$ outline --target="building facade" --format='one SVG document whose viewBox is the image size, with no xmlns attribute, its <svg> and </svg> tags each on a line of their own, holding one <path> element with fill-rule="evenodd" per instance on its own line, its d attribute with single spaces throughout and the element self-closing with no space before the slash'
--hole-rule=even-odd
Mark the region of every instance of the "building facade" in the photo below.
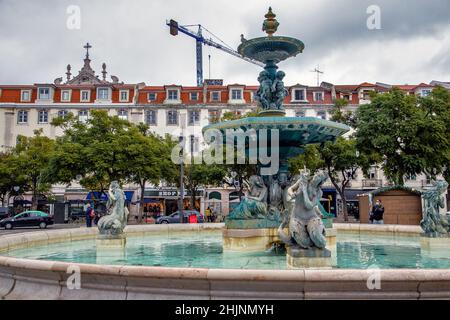
<svg viewBox="0 0 450 320">
<path fill-rule="evenodd" d="M 108 82 L 106 64 L 102 63 L 100 76 L 92 70 L 88 44 L 83 66 L 76 76 L 72 76 L 72 68 L 68 64 L 64 79 L 59 77 L 51 83 L 39 83 L 31 85 L 0 85 L 0 152 L 15 147 L 18 135 L 32 136 L 35 129 L 42 129 L 45 135 L 53 139 L 62 134 L 62 130 L 51 125 L 51 120 L 56 117 L 63 117 L 71 112 L 81 121 L 86 121 L 91 111 L 95 109 L 105 110 L 110 114 L 134 123 L 146 122 L 156 134 L 191 137 L 194 142 L 194 152 L 200 152 L 204 147 L 202 128 L 211 123 L 218 121 L 225 112 L 244 114 L 257 108 L 254 98 L 258 85 L 233 84 L 225 85 L 220 81 L 206 80 L 203 86 L 185 86 L 174 84 L 162 86 L 149 86 L 144 83 L 130 84 L 120 82 L 118 76 L 111 76 Z M 371 92 L 386 92 L 394 86 L 380 83 L 364 83 L 356 85 L 335 85 L 323 82 L 320 86 L 310 86 L 297 84 L 287 87 L 289 94 L 284 101 L 286 116 L 330 118 L 330 112 L 334 107 L 334 99 L 348 99 L 347 111 L 355 111 L 359 105 L 369 103 Z M 226 215 L 238 198 L 234 189 L 224 187 L 204 191 L 198 195 L 201 207 L 210 206 Z M 359 173 L 351 183 L 349 194 L 350 201 L 357 202 L 356 195 L 366 190 L 372 190 L 389 184 L 379 167 L 372 167 L 368 178 Z M 161 211 L 170 213 L 164 200 L 175 196 L 166 196 L 171 189 L 159 186 L 150 186 L 147 191 L 149 207 L 159 206 Z M 409 93 L 424 96 L 429 94 L 435 85 L 445 86 L 449 83 L 434 81 L 430 84 L 404 85 L 395 86 Z M 63 186 L 54 186 L 54 193 L 68 199 L 84 197 L 86 193 L 75 183 L 71 190 Z M 333 186 L 329 183 L 323 188 L 329 200 L 325 207 L 334 212 L 339 209 L 339 201 Z M 424 176 L 408 177 L 407 184 L 412 187 L 425 188 L 432 182 Z M 125 186 L 130 190 L 138 190 L 136 186 Z M 146 195 L 139 195 L 135 192 L 133 199 Z"/>
</svg>

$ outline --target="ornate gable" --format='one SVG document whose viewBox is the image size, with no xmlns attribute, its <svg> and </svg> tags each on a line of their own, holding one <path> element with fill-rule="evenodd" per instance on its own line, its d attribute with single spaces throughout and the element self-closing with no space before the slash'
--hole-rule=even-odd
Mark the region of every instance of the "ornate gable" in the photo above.
<svg viewBox="0 0 450 320">
<path fill-rule="evenodd" d="M 71 71 L 71 64 L 67 65 L 66 80 L 65 85 L 81 85 L 112 84 L 119 84 L 119 79 L 115 76 L 111 76 L 112 82 L 107 81 L 106 78 L 107 72 L 105 63 L 102 64 L 102 79 L 100 79 L 98 75 L 95 74 L 95 72 L 90 65 L 89 50 L 92 46 L 88 42 L 84 47 L 86 50 L 86 55 L 84 61 L 84 65 L 78 73 L 78 75 L 71 79 L 72 74 Z M 62 84 L 62 78 L 55 79 L 55 84 Z"/>
</svg>

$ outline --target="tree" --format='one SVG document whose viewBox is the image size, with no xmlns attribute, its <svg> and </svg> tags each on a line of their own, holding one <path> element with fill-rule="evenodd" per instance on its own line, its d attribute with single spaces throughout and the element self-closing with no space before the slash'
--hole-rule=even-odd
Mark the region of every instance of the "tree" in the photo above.
<svg viewBox="0 0 450 320">
<path fill-rule="evenodd" d="M 334 100 L 334 106 L 330 113 L 331 117 L 330 120 L 333 121 L 345 124 L 353 128 L 356 126 L 356 118 L 354 113 L 350 111 L 344 110 L 344 108 L 348 106 L 348 100 L 344 99 L 338 99 Z"/>
<path fill-rule="evenodd" d="M 414 95 L 408 95 L 395 88 L 389 92 L 373 95 L 371 103 L 360 107 L 356 116 L 356 133 L 357 147 L 361 152 L 374 155 L 381 162 L 385 176 L 397 185 L 404 186 L 404 175 L 416 175 L 423 172 L 433 176 L 444 172 L 449 161 L 450 131 L 448 124 L 450 118 L 449 93 L 438 88 L 427 98 L 419 98 Z"/>
<path fill-rule="evenodd" d="M 140 188 L 139 222 L 142 221 L 144 202 L 144 195 L 145 187 L 148 182 L 158 185 L 162 179 L 169 181 L 173 181 L 177 173 L 176 165 L 172 162 L 170 157 L 171 151 L 175 143 L 169 136 L 163 138 L 149 132 L 147 125 L 140 125 L 129 129 L 127 139 L 121 142 L 125 142 L 124 151 L 128 159 L 128 168 L 126 171 L 127 181 L 138 184 Z"/>
<path fill-rule="evenodd" d="M 342 199 L 344 220 L 348 221 L 347 201 L 345 191 L 352 179 L 356 178 L 357 169 L 361 168 L 363 172 L 367 172 L 371 162 L 370 158 L 359 152 L 356 147 L 356 140 L 352 138 L 346 139 L 340 136 L 335 142 L 327 141 L 322 146 L 315 144 L 306 146 L 303 154 L 289 160 L 289 167 L 292 174 L 298 173 L 300 169 L 306 167 L 312 172 L 319 170 L 326 170 L 329 176 L 331 182 Z"/>
<path fill-rule="evenodd" d="M 64 128 L 64 135 L 57 139 L 54 153 L 49 162 L 46 174 L 46 179 L 51 182 L 57 182 L 70 184 L 73 180 L 79 180 L 80 184 L 89 190 L 105 193 L 110 183 L 115 180 L 122 182 L 126 180 L 126 173 L 129 169 L 129 158 L 125 150 L 131 140 L 130 135 L 134 133 L 132 124 L 115 116 L 109 116 L 106 111 L 98 110 L 92 110 L 89 119 L 85 124 L 72 117 L 64 119 L 58 118 L 51 124 Z"/>
<path fill-rule="evenodd" d="M 54 140 L 42 135 L 43 132 L 41 128 L 40 130 L 34 130 L 34 136 L 30 137 L 18 136 L 18 142 L 16 146 L 13 150 L 13 160 L 15 168 L 20 172 L 20 176 L 26 181 L 32 193 L 32 209 L 36 211 L 38 203 L 38 195 L 50 190 L 51 185 L 44 180 L 43 174 L 52 155 L 54 148 Z"/>
<path fill-rule="evenodd" d="M 197 164 L 194 160 L 194 163 L 192 164 L 185 165 L 185 169 L 184 182 L 187 190 L 189 191 L 191 199 L 190 200 L 190 208 L 191 210 L 195 209 L 195 200 L 197 192 L 199 188 L 214 185 L 219 185 L 223 184 L 223 179 L 226 174 L 226 170 L 223 166 L 217 165 L 201 163 Z"/>
<path fill-rule="evenodd" d="M 9 200 L 12 195 L 17 195 L 27 190 L 28 186 L 26 178 L 20 170 L 18 170 L 14 156 L 12 152 L 7 152 L 3 153 L 0 153 L 0 196 L 1 206 L 5 206 L 9 205 Z M 15 188 L 19 188 L 19 190 L 14 190 Z"/>
</svg>

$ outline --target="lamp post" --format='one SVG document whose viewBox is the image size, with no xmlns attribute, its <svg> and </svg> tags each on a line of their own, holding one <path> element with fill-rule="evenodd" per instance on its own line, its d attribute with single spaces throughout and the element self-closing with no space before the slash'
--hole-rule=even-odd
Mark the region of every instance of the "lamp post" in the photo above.
<svg viewBox="0 0 450 320">
<path fill-rule="evenodd" d="M 184 158 L 184 139 L 183 135 L 179 135 L 179 142 L 181 147 L 181 151 L 182 157 L 180 163 L 180 182 L 179 203 L 179 215 L 180 223 L 183 223 L 184 213 L 183 209 L 184 203 L 183 204 L 184 194 L 184 179 L 183 181 L 184 175 L 184 166 L 183 162 Z"/>
</svg>

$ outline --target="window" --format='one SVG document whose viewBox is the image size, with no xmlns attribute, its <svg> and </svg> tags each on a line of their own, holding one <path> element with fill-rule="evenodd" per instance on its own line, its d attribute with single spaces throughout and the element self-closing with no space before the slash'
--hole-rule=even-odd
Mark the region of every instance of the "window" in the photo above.
<svg viewBox="0 0 450 320">
<path fill-rule="evenodd" d="M 317 113 L 317 117 L 321 119 L 324 119 L 325 121 L 326 117 L 326 112 L 324 111 L 318 111 Z"/>
<path fill-rule="evenodd" d="M 168 90 L 168 100 L 179 100 L 178 95 L 178 90 Z"/>
<path fill-rule="evenodd" d="M 305 90 L 303 89 L 296 89 L 298 90 L 294 90 L 294 101 L 305 101 Z"/>
<path fill-rule="evenodd" d="M 324 93 L 322 92 L 314 92 L 314 101 L 323 101 L 324 99 Z"/>
<path fill-rule="evenodd" d="M 128 120 L 128 111 L 124 109 L 122 109 L 118 111 L 118 118 L 122 120 Z"/>
<path fill-rule="evenodd" d="M 81 102 L 89 102 L 90 100 L 90 91 L 88 90 L 82 90 L 81 93 Z"/>
<path fill-rule="evenodd" d="M 71 97 L 71 93 L 70 90 L 63 90 L 61 93 L 61 101 L 70 101 Z"/>
<path fill-rule="evenodd" d="M 24 124 L 28 122 L 28 111 L 24 110 L 20 110 L 18 113 L 17 123 L 18 122 L 20 124 Z"/>
<path fill-rule="evenodd" d="M 123 102 L 128 102 L 129 100 L 129 91 L 127 90 L 120 90 L 120 101 Z"/>
<path fill-rule="evenodd" d="M 220 92 L 218 91 L 215 91 L 211 92 L 211 101 L 220 101 Z"/>
<path fill-rule="evenodd" d="M 350 94 L 344 94 L 343 96 L 342 94 L 342 99 L 349 101 L 351 100 L 350 96 L 351 98 Z"/>
<path fill-rule="evenodd" d="M 305 117 L 305 111 L 296 111 L 295 116 L 298 117 Z"/>
<path fill-rule="evenodd" d="M 406 174 L 406 179 L 411 181 L 415 181 L 417 178 L 415 174 L 408 174 L 407 176 Z"/>
<path fill-rule="evenodd" d="M 156 97 L 157 97 L 156 93 L 148 93 L 148 101 L 156 101 Z"/>
<path fill-rule="evenodd" d="M 156 110 L 147 110 L 145 116 L 145 121 L 147 125 L 156 125 L 157 123 L 157 117 L 156 119 L 157 114 Z"/>
<path fill-rule="evenodd" d="M 39 99 L 42 100 L 49 100 L 50 98 L 50 89 L 48 88 L 39 88 Z"/>
<path fill-rule="evenodd" d="M 86 110 L 80 110 L 78 114 L 78 120 L 83 123 L 86 123 L 88 119 L 88 111 Z"/>
<path fill-rule="evenodd" d="M 188 124 L 191 125 L 198 125 L 200 121 L 200 111 L 198 110 L 190 110 L 188 114 L 189 118 L 188 119 Z"/>
<path fill-rule="evenodd" d="M 430 95 L 432 91 L 431 89 L 425 89 L 421 90 L 421 95 L 422 97 L 426 97 Z"/>
<path fill-rule="evenodd" d="M 24 102 L 29 102 L 31 99 L 31 91 L 29 90 L 22 90 L 21 93 L 21 101 Z"/>
<path fill-rule="evenodd" d="M 97 99 L 102 100 L 109 100 L 109 88 L 98 88 L 97 95 Z"/>
<path fill-rule="evenodd" d="M 175 110 L 171 110 L 167 111 L 167 125 L 178 125 L 178 112 Z"/>
<path fill-rule="evenodd" d="M 370 100 L 370 96 L 371 90 L 363 90 L 362 93 L 362 99 L 365 100 Z"/>
<path fill-rule="evenodd" d="M 209 110 L 208 113 L 208 119 L 209 123 L 214 123 L 219 122 L 220 118 L 220 110 Z"/>
<path fill-rule="evenodd" d="M 242 90 L 240 89 L 232 89 L 231 92 L 231 99 L 234 100 L 242 100 Z"/>
<path fill-rule="evenodd" d="M 48 111 L 46 110 L 40 110 L 38 113 L 38 123 L 41 124 L 48 123 Z"/>
<path fill-rule="evenodd" d="M 198 101 L 198 93 L 196 92 L 191 92 L 190 95 L 190 100 L 194 101 Z"/>
<path fill-rule="evenodd" d="M 68 114 L 68 111 L 66 110 L 59 110 L 58 113 L 58 117 L 62 118 L 66 118 Z"/>
</svg>

